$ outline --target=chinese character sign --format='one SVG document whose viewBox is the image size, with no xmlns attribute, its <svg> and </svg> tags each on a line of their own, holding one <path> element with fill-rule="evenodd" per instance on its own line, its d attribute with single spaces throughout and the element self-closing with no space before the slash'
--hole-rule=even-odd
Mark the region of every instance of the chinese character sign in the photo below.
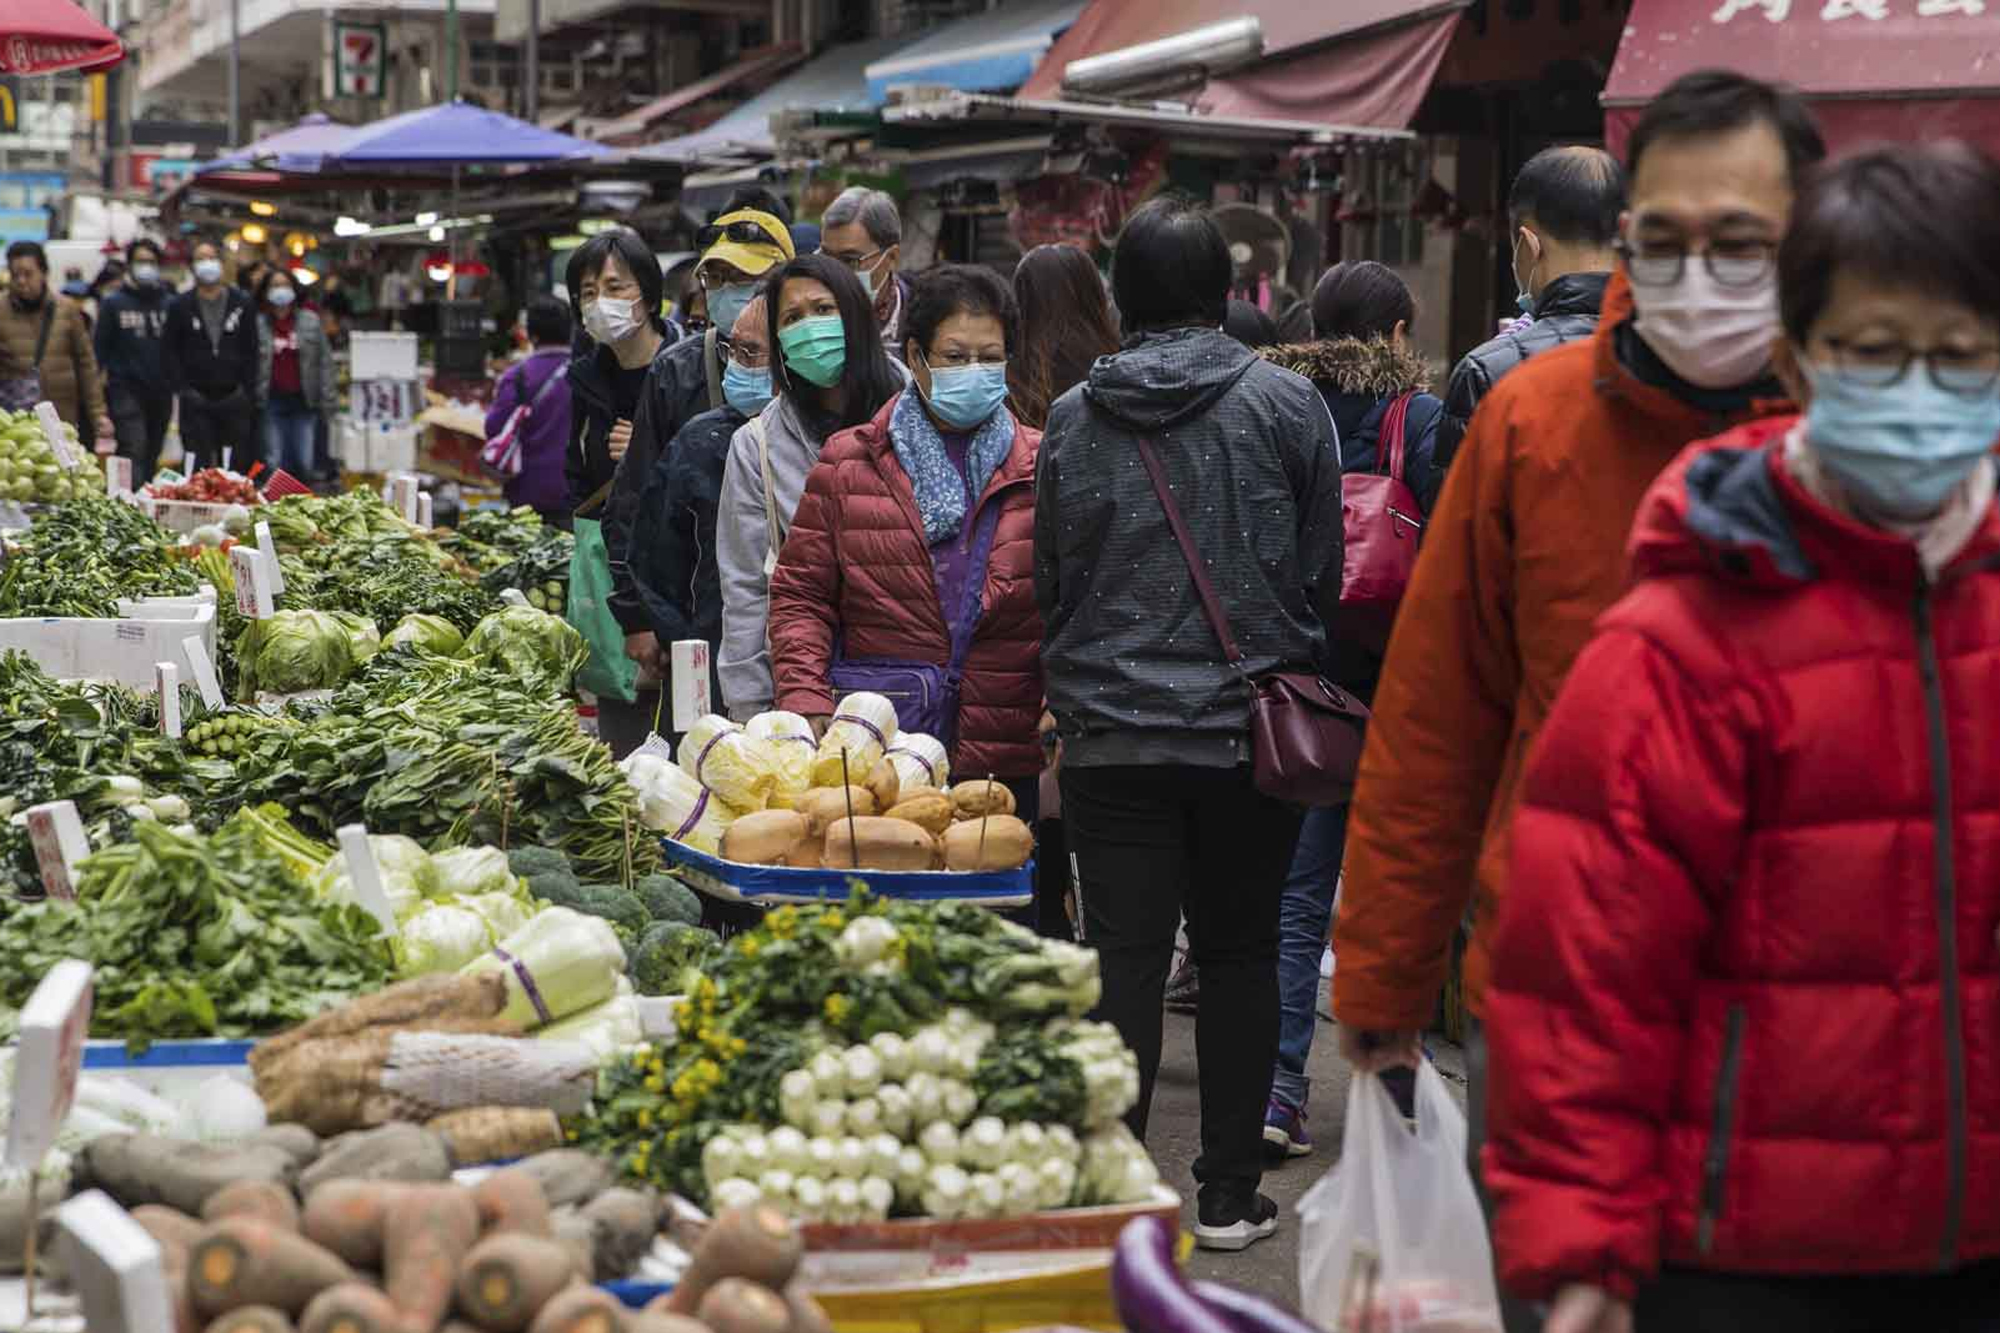
<svg viewBox="0 0 2000 1333">
<path fill-rule="evenodd" d="M 335 27 L 337 89 L 340 95 L 372 98 L 383 96 L 386 64 L 386 31 L 384 25 L 338 23 Z"/>
<path fill-rule="evenodd" d="M 1713 24 L 1727 24 L 1739 18 L 1760 18 L 1771 23 L 1784 22 L 1797 7 L 1802 16 L 1829 23 L 1851 20 L 1876 22 L 1899 17 L 1933 18 L 1984 15 L 1989 0 L 1721 0 L 1710 16 Z"/>
</svg>

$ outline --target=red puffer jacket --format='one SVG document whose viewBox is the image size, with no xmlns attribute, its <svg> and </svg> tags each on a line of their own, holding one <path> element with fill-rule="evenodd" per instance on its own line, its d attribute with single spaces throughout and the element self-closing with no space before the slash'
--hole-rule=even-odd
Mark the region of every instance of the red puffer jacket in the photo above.
<svg viewBox="0 0 2000 1333">
<path fill-rule="evenodd" d="M 824 446 L 807 484 L 770 585 L 770 636 L 777 707 L 806 715 L 830 714 L 836 704 L 827 680 L 837 631 L 850 657 L 948 663 L 950 638 L 914 493 L 889 440 L 889 424 L 898 399 L 892 398 L 871 422 L 831 437 Z M 982 611 L 965 663 L 961 687 L 959 735 L 951 760 L 955 776 L 1033 777 L 1042 767 L 1036 731 L 1043 705 L 1040 616 L 1035 603 L 1033 575 L 1033 482 L 1041 432 L 1017 423 L 1012 449 L 979 498 L 979 507 L 1002 505 L 985 576 Z"/>
<path fill-rule="evenodd" d="M 2000 1254 L 2000 704 L 2000 520 L 1989 511 L 1966 546 L 1928 587 L 1913 545 L 1829 511 L 1786 474 L 1779 442 L 1792 422 L 1777 419 L 1690 449 L 1665 473 L 1640 510 L 1632 546 L 1638 580 L 1576 663 L 1537 744 L 1513 827 L 1511 891 L 1502 901 L 1487 1006 L 1493 1093 L 1485 1171 L 1498 1203 L 1496 1246 L 1506 1284 L 1531 1299 L 1577 1281 L 1629 1294 L 1664 1265 L 1761 1274 L 1932 1272 Z"/>
</svg>

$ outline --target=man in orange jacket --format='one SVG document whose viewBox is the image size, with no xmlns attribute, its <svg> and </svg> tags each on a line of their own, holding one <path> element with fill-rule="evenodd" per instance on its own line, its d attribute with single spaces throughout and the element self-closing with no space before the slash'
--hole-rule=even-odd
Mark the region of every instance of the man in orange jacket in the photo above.
<svg viewBox="0 0 2000 1333">
<path fill-rule="evenodd" d="M 1353 804 L 1334 948 L 1333 1004 L 1347 1057 L 1363 1069 L 1413 1061 L 1448 967 L 1452 939 L 1471 898 L 1475 925 L 1464 978 L 1471 1011 L 1479 1016 L 1487 967 L 1484 934 L 1504 884 L 1507 827 L 1527 750 L 1595 620 L 1626 587 L 1625 543 L 1638 503 L 1658 473 L 1688 443 L 1785 406 L 1768 361 L 1779 332 L 1774 260 L 1799 172 L 1825 154 L 1809 113 L 1793 94 L 1729 72 L 1701 72 L 1676 81 L 1646 110 L 1629 144 L 1630 204 L 1596 335 L 1540 354 L 1501 381 L 1476 411 L 1440 498 L 1388 649 Z M 1476 1030 L 1469 1051 L 1473 1157 L 1483 1136 L 1484 1046 Z"/>
</svg>

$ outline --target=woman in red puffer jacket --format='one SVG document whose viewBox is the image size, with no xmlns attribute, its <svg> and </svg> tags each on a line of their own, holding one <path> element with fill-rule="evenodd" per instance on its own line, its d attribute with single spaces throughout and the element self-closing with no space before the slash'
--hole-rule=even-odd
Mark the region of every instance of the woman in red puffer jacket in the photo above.
<svg viewBox="0 0 2000 1333">
<path fill-rule="evenodd" d="M 770 584 L 770 640 L 777 706 L 823 722 L 844 692 L 834 680 L 836 662 L 951 667 L 955 633 L 967 636 L 953 737 L 948 736 L 953 777 L 1008 779 L 1024 818 L 1030 819 L 1041 754 L 1036 728 L 1042 712 L 1041 625 L 1033 585 L 1033 484 L 1040 433 L 1016 421 L 1005 406 L 1005 366 L 1017 328 L 1012 297 L 1004 283 L 983 267 L 945 266 L 924 273 L 914 285 L 906 321 L 905 354 L 915 385 L 889 401 L 873 421 L 828 439 L 811 474 Z"/>
<path fill-rule="evenodd" d="M 1802 190 L 1777 260 L 1785 341 L 1775 360 L 1806 411 L 1694 447 L 1662 477 L 1641 511 L 1632 544 L 1638 582 L 1578 660 L 1536 745 L 1513 830 L 1512 890 L 1500 909 L 1487 1016 L 1494 1094 L 1485 1169 L 1497 1202 L 1495 1240 L 1504 1281 L 1525 1298 L 1554 1298 L 1550 1333 L 1951 1331 L 2000 1328 L 2000 578 L 1993 447 L 2000 420 L 2000 166 L 1969 147 L 1948 144 L 1865 152 L 1824 170 Z"/>
</svg>

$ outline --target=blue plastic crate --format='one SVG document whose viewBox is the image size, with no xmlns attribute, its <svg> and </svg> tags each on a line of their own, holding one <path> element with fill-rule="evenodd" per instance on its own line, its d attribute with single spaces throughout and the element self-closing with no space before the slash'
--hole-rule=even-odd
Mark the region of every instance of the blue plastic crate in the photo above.
<svg viewBox="0 0 2000 1333">
<path fill-rule="evenodd" d="M 726 861 L 667 838 L 661 841 L 668 867 L 690 886 L 719 899 L 761 905 L 847 900 L 852 891 L 850 880 L 858 877 L 879 897 L 930 903 L 961 902 L 996 908 L 1027 906 L 1032 901 L 1034 861 L 1012 870 L 984 872 L 848 870 L 812 869 L 748 865 Z"/>
</svg>

